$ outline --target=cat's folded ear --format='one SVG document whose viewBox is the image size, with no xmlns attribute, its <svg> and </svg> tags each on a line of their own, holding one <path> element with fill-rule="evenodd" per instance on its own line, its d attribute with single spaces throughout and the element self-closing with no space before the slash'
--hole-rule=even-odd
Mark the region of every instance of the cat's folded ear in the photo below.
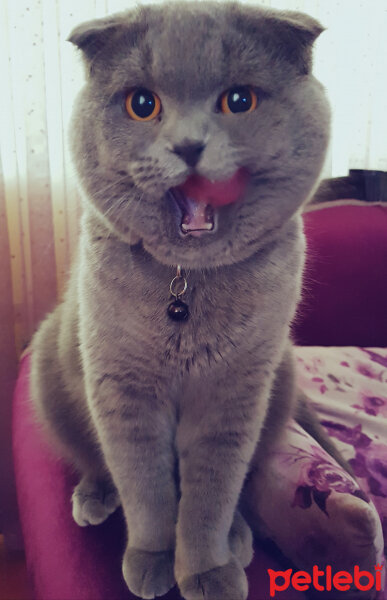
<svg viewBox="0 0 387 600">
<path fill-rule="evenodd" d="M 259 9 L 252 7 L 234 4 L 234 16 L 236 20 L 237 27 L 247 32 L 266 45 L 270 46 L 271 54 L 278 57 L 291 62 L 297 66 L 302 73 L 307 73 L 311 70 L 312 56 L 312 45 L 316 39 L 325 29 L 316 19 L 304 13 L 293 11 L 283 11 L 272 9 Z"/>
<path fill-rule="evenodd" d="M 313 44 L 317 38 L 325 29 L 317 20 L 303 13 L 288 11 L 281 11 L 277 17 L 278 21 L 278 35 L 285 47 L 285 55 L 287 52 L 287 57 L 297 65 L 302 73 L 306 74 L 310 72 L 312 64 L 312 48 Z"/>
<path fill-rule="evenodd" d="M 147 26 L 138 18 L 140 14 L 127 15 L 118 15 L 101 19 L 92 20 L 81 24 L 72 31 L 67 40 L 75 45 L 82 50 L 87 63 L 91 63 L 100 53 L 120 37 L 125 37 L 126 43 L 130 42 L 134 45 L 138 36 L 142 34 Z"/>
<path fill-rule="evenodd" d="M 298 39 L 306 45 L 312 44 L 316 39 L 325 29 L 316 19 L 304 13 L 292 11 L 278 11 L 273 19 L 278 21 L 278 26 L 283 28 L 283 32 L 298 37 Z"/>
<path fill-rule="evenodd" d="M 122 21 L 119 21 L 107 18 L 108 19 L 96 19 L 81 24 L 73 30 L 67 39 L 69 41 L 75 45 L 84 52 L 85 57 L 92 60 L 97 53 L 101 50 L 112 37 L 116 35 L 118 29 L 122 29 Z"/>
</svg>

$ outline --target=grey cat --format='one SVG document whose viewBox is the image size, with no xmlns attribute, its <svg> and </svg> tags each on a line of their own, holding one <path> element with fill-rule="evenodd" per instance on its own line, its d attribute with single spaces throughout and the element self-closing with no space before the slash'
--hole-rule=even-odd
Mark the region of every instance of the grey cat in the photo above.
<svg viewBox="0 0 387 600">
<path fill-rule="evenodd" d="M 251 464 L 264 469 L 265 455 L 292 413 L 334 455 L 305 402 L 297 402 L 289 327 L 299 301 L 304 253 L 301 212 L 316 187 L 328 140 L 329 111 L 322 87 L 311 74 L 311 48 L 322 27 L 312 18 L 296 12 L 280 12 L 235 3 L 193 2 L 150 6 L 81 25 L 69 37 L 83 52 L 88 80 L 77 101 L 72 123 L 72 150 L 83 193 L 83 212 L 80 245 L 64 300 L 42 324 L 33 341 L 31 383 L 36 412 L 63 456 L 77 468 L 81 478 L 73 493 L 73 517 L 79 525 L 102 523 L 121 503 L 128 527 L 128 544 L 123 560 L 123 573 L 130 591 L 145 599 L 164 594 L 177 582 L 185 600 L 243 600 L 247 595 L 246 566 L 252 558 L 252 534 L 241 512 L 242 489 Z M 167 313 L 170 285 L 179 264 L 183 270 L 175 285 L 187 281 L 188 289 Z"/>
</svg>

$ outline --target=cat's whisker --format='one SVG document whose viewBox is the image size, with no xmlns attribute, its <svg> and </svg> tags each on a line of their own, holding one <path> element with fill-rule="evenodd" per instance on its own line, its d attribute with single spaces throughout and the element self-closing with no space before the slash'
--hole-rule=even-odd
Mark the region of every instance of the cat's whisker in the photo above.
<svg viewBox="0 0 387 600">
<path fill-rule="evenodd" d="M 129 238 L 130 240 L 131 236 L 133 229 L 133 224 L 136 214 L 144 196 L 144 194 L 143 194 L 138 198 L 137 202 L 136 206 L 135 206 L 132 214 L 131 217 L 129 225 Z"/>
<path fill-rule="evenodd" d="M 125 174 L 125 175 L 111 182 L 106 186 L 100 189 L 96 190 L 95 195 L 100 195 L 104 193 L 116 185 L 120 184 L 124 181 L 129 178 L 129 174 Z"/>
<path fill-rule="evenodd" d="M 117 198 L 117 202 L 112 202 L 112 203 L 107 210 L 102 213 L 105 218 L 109 216 L 109 217 L 113 216 L 110 214 L 114 212 L 119 213 L 119 212 L 121 208 L 125 205 L 128 207 L 132 204 L 133 200 L 133 198 L 129 198 L 125 196 L 118 199 Z M 121 214 L 119 214 L 112 218 L 113 221 L 119 222 L 121 218 Z"/>
<path fill-rule="evenodd" d="M 110 205 L 106 210 L 102 210 L 102 214 L 106 217 L 112 210 L 116 209 L 124 203 L 126 202 L 130 203 L 132 199 L 125 195 L 126 196 L 117 197 L 118 201 L 117 203 L 113 202 Z M 97 196 L 101 196 L 110 189 L 115 186 L 119 185 L 129 177 L 129 175 L 125 175 L 104 187 L 96 191 L 95 193 Z M 104 198 L 104 205 L 108 204 L 115 198 L 115 194 L 109 197 L 111 198 Z"/>
</svg>

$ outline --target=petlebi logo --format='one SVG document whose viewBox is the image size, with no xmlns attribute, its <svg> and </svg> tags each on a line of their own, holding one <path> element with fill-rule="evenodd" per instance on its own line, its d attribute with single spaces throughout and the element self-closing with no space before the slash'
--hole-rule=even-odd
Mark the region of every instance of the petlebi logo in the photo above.
<svg viewBox="0 0 387 600">
<path fill-rule="evenodd" d="M 359 566 L 355 566 L 353 572 L 343 571 L 343 570 L 333 573 L 332 567 L 328 565 L 325 570 L 321 570 L 318 566 L 314 565 L 311 574 L 305 571 L 293 571 L 293 569 L 288 569 L 285 571 L 276 571 L 268 569 L 270 581 L 270 597 L 276 597 L 277 592 L 281 592 L 286 590 L 290 587 L 298 591 L 307 591 L 311 589 L 322 592 L 335 590 L 340 591 L 348 591 L 351 587 L 361 591 L 381 591 L 383 565 L 375 564 L 373 572 L 361 570 Z"/>
</svg>

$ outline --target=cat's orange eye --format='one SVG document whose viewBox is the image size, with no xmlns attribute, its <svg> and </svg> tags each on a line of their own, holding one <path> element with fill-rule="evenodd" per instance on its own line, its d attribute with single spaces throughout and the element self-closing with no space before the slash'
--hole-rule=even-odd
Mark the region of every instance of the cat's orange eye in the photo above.
<svg viewBox="0 0 387 600">
<path fill-rule="evenodd" d="M 219 102 L 219 109 L 225 114 L 231 114 L 252 112 L 257 107 L 258 101 L 256 93 L 248 86 L 236 86 L 225 92 L 221 96 Z"/>
<path fill-rule="evenodd" d="M 161 113 L 161 102 L 158 96 L 154 93 L 145 89 L 136 89 L 131 91 L 126 98 L 125 105 L 127 112 L 132 119 L 143 122 L 150 121 L 156 118 Z"/>
</svg>

